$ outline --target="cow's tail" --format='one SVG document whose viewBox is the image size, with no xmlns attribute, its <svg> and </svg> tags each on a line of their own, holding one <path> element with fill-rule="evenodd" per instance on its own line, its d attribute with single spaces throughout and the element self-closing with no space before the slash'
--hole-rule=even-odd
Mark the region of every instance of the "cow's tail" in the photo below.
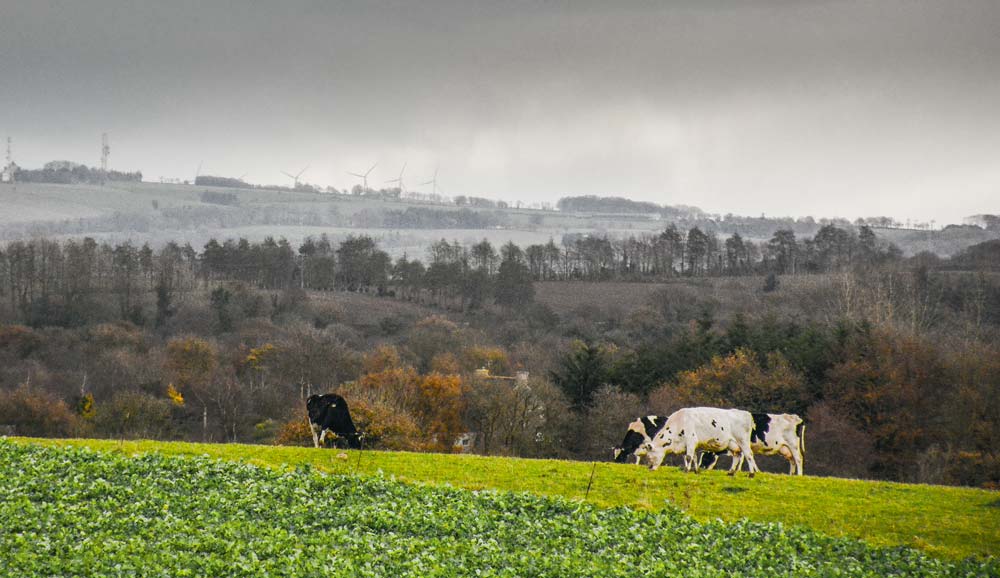
<svg viewBox="0 0 1000 578">
<path fill-rule="evenodd" d="M 805 442 L 805 425 L 804 421 L 800 421 L 796 427 L 796 432 L 798 439 L 799 450 L 802 456 L 806 453 Z"/>
</svg>

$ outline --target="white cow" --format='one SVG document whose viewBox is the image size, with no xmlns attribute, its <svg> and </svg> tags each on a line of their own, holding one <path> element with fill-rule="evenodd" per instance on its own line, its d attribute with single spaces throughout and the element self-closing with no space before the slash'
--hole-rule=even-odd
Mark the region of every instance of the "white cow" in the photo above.
<svg viewBox="0 0 1000 578">
<path fill-rule="evenodd" d="M 667 454 L 684 454 L 685 471 L 699 471 L 697 451 L 728 452 L 744 455 L 749 465 L 749 477 L 753 477 L 759 470 L 754 459 L 751 444 L 751 434 L 753 430 L 753 419 L 750 413 L 744 410 L 698 407 L 680 409 L 669 416 L 665 425 L 643 448 L 647 462 L 651 470 L 657 470 Z M 740 461 L 735 460 L 728 473 L 733 476 Z"/>
<path fill-rule="evenodd" d="M 780 455 L 789 461 L 790 475 L 803 475 L 803 471 L 805 447 L 804 435 L 805 425 L 803 420 L 800 416 L 793 414 L 777 414 L 753 413 L 754 430 L 751 436 L 751 447 L 754 453 L 760 455 Z M 700 466 L 705 469 L 713 469 L 718 459 L 719 453 L 705 452 L 699 461 Z M 740 469 L 743 459 L 742 455 L 733 455 L 733 461 L 740 461 L 736 468 Z"/>
</svg>

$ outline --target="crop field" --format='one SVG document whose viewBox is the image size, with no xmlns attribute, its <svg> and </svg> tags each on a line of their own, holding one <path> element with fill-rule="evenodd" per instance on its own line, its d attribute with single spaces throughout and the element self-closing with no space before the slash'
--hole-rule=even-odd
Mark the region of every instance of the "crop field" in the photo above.
<svg viewBox="0 0 1000 578">
<path fill-rule="evenodd" d="M 172 576 L 272 575 L 295 576 L 664 576 L 682 573 L 686 576 L 991 576 L 1000 571 L 995 561 L 970 558 L 960 561 L 943 560 L 909 548 L 874 548 L 858 540 L 826 536 L 811 530 L 779 523 L 699 521 L 674 506 L 651 511 L 625 507 L 604 508 L 577 500 L 489 490 L 480 491 L 402 483 L 386 473 L 367 475 L 326 473 L 310 466 L 271 468 L 199 456 L 170 456 L 153 452 L 136 456 L 71 447 L 51 447 L 0 440 L 0 573 L 13 576 L 118 575 Z"/>
<path fill-rule="evenodd" d="M 471 456 L 391 452 L 315 450 L 311 448 L 221 444 L 196 444 L 173 442 L 88 440 L 24 440 L 32 444 L 56 447 L 82 447 L 128 455 L 154 452 L 164 455 L 213 457 L 276 469 L 307 466 L 318 472 L 341 475 L 383 476 L 405 482 L 476 490 L 491 489 L 521 492 L 583 502 L 602 508 L 627 507 L 634 510 L 655 511 L 678 508 L 700 523 L 720 520 L 733 524 L 743 519 L 764 523 L 776 522 L 829 536 L 863 540 L 870 547 L 910 546 L 936 558 L 954 560 L 970 556 L 988 556 L 1000 551 L 1000 494 L 977 489 L 810 477 L 793 478 L 782 474 L 730 478 L 722 472 L 710 471 L 695 476 L 668 467 L 654 473 L 629 465 Z"/>
</svg>

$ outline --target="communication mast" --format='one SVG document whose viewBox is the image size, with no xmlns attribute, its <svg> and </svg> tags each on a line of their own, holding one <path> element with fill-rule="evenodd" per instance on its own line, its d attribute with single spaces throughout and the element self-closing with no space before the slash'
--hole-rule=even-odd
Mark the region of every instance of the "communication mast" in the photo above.
<svg viewBox="0 0 1000 578">
<path fill-rule="evenodd" d="M 9 182 L 16 192 L 16 186 L 14 164 L 12 154 L 12 139 L 8 135 L 7 139 L 6 156 L 6 164 L 0 174 L 0 181 L 4 181 Z"/>
<path fill-rule="evenodd" d="M 101 181 L 103 186 L 107 178 L 108 162 L 110 154 L 110 148 L 107 133 L 103 133 L 102 136 L 101 170 Z"/>
</svg>

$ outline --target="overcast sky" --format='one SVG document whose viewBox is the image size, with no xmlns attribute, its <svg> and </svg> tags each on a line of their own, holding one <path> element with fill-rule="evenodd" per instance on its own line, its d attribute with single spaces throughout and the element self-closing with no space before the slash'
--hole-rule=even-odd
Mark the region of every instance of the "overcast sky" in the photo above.
<svg viewBox="0 0 1000 578">
<path fill-rule="evenodd" d="M 377 161 L 370 185 L 381 185 L 409 162 L 404 181 L 412 189 L 440 167 L 439 184 L 443 192 L 538 202 L 572 194 L 611 194 L 670 204 L 691 204 L 719 213 L 858 217 L 876 215 L 953 222 L 976 212 L 1000 212 L 1000 1 L 761 1 L 476 3 L 471 1 L 375 3 L 293 2 L 0 0 L 0 134 L 14 138 L 15 160 L 30 168 L 58 158 L 98 165 L 101 133 L 110 133 L 113 169 L 142 170 L 147 180 L 193 177 L 200 162 L 204 173 L 240 177 L 256 183 L 288 183 L 281 171 L 296 172 L 309 163 L 303 181 L 345 188 L 357 182 L 345 171 L 362 171 Z"/>
</svg>

